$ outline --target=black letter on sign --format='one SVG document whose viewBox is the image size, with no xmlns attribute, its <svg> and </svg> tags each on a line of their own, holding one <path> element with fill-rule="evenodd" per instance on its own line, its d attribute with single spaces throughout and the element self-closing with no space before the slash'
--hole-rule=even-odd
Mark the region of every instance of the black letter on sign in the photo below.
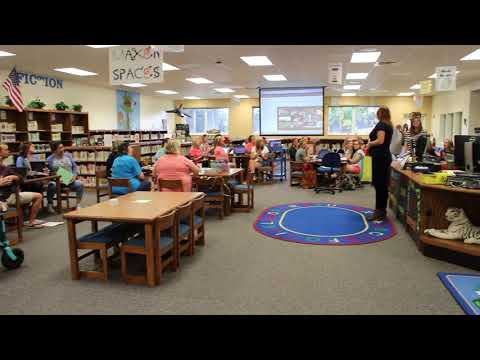
<svg viewBox="0 0 480 360">
<path fill-rule="evenodd" d="M 57 88 L 63 88 L 63 80 L 56 79 L 58 80 L 56 80 L 57 82 Z"/>
<path fill-rule="evenodd" d="M 37 82 L 36 77 L 34 74 L 30 74 L 29 76 L 29 80 L 32 85 L 36 85 Z"/>
<path fill-rule="evenodd" d="M 49 81 L 49 86 L 53 88 L 57 87 L 56 86 L 56 80 L 52 78 L 49 78 L 48 83 Z"/>
</svg>

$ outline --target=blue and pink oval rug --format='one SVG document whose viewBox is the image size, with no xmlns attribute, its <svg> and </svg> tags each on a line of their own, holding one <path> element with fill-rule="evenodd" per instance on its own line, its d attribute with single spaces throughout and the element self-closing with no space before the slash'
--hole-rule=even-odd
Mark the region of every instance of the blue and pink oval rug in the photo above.
<svg viewBox="0 0 480 360">
<path fill-rule="evenodd" d="M 366 216 L 372 214 L 374 210 L 354 205 L 326 203 L 300 202 L 274 206 L 263 211 L 254 224 L 255 230 L 263 235 L 280 240 L 315 245 L 360 245 L 383 241 L 396 235 L 396 229 L 393 223 L 388 219 L 382 222 L 367 222 Z"/>
</svg>

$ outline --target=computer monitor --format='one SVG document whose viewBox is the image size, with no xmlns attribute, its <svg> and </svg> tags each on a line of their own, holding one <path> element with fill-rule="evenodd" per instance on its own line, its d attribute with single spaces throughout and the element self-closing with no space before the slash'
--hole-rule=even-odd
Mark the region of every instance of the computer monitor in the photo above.
<svg viewBox="0 0 480 360">
<path fill-rule="evenodd" d="M 465 170 L 466 166 L 466 161 L 467 159 L 469 163 L 469 167 L 473 167 L 470 171 L 478 171 L 479 166 L 478 161 L 480 161 L 479 146 L 480 148 L 480 136 L 466 135 L 455 135 L 454 140 L 454 152 L 455 164 L 458 169 Z M 468 155 L 466 160 L 465 154 L 465 145 L 468 141 L 476 144 L 474 146 L 467 145 Z"/>
<path fill-rule="evenodd" d="M 278 152 L 282 151 L 283 148 L 281 140 L 273 140 L 268 143 L 269 147 L 272 152 Z"/>
<path fill-rule="evenodd" d="M 234 154 L 237 155 L 244 155 L 246 153 L 246 149 L 245 146 L 241 145 L 242 146 L 235 146 L 234 149 Z"/>
</svg>

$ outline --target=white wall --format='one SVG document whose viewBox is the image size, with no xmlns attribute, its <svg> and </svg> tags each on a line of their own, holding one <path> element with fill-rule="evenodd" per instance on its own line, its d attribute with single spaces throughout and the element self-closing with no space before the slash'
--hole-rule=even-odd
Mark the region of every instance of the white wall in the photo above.
<svg viewBox="0 0 480 360">
<path fill-rule="evenodd" d="M 472 96 L 472 91 L 479 90 L 480 88 L 480 81 L 476 81 L 461 87 L 457 88 L 457 90 L 452 92 L 445 92 L 444 94 L 434 95 L 432 102 L 432 130 L 436 138 L 439 132 L 439 127 L 440 115 L 448 113 L 462 112 L 462 134 L 473 134 L 475 127 L 480 127 L 480 114 L 475 111 L 480 105 L 476 103 L 480 100 L 477 96 Z M 463 119 L 467 120 L 466 125 Z"/>
<path fill-rule="evenodd" d="M 50 88 L 38 83 L 35 85 L 26 84 L 22 82 L 21 89 L 25 104 L 38 97 L 46 104 L 46 108 L 50 109 L 54 109 L 54 104 L 63 100 L 67 105 L 78 104 L 83 104 L 83 109 L 81 110 L 89 113 L 89 125 L 90 129 L 117 129 L 116 101 L 116 88 L 100 87 L 86 85 L 72 81 L 67 81 L 63 80 L 63 89 Z M 166 115 L 161 113 L 165 110 L 172 109 L 173 105 L 173 101 L 164 99 L 159 96 L 145 96 L 141 95 L 140 104 L 141 109 L 140 122 L 141 128 L 145 127 L 150 130 L 152 122 L 161 124 L 161 118 Z M 0 70 L 0 81 L 2 84 L 11 70 Z M 7 94 L 4 88 L 0 87 L 1 104 L 4 104 L 4 98 Z M 170 129 L 173 129 L 174 118 L 171 114 L 167 114 L 169 122 Z"/>
</svg>

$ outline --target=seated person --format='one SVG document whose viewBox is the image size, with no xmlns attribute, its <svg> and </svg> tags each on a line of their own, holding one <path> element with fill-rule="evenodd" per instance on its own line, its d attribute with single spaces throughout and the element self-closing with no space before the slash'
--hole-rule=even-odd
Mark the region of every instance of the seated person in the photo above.
<svg viewBox="0 0 480 360">
<path fill-rule="evenodd" d="M 114 160 L 118 157 L 119 153 L 118 152 L 118 146 L 119 146 L 118 142 L 113 142 L 112 145 L 112 151 L 109 156 L 106 162 L 106 165 L 107 177 L 111 177 L 111 171 L 113 164 Z"/>
<path fill-rule="evenodd" d="M 35 151 L 35 146 L 29 142 L 25 142 L 20 145 L 19 150 L 19 155 L 16 161 L 16 168 L 22 168 L 26 170 L 26 176 L 30 177 L 34 175 L 38 175 L 42 174 L 32 170 L 31 162 L 33 159 L 33 155 Z M 26 184 L 22 185 L 22 191 L 28 191 L 35 192 L 43 194 L 44 189 L 44 185 L 39 182 L 35 182 L 27 185 Z M 48 169 L 45 169 L 44 176 L 48 176 Z"/>
<path fill-rule="evenodd" d="M 8 145 L 4 144 L 0 144 L 0 201 L 6 202 L 11 207 L 16 206 L 16 199 L 14 182 L 21 182 L 21 177 L 14 174 L 13 170 L 3 164 L 3 160 L 9 157 L 10 153 L 9 152 Z M 19 192 L 21 206 L 22 205 L 27 205 L 33 203 L 30 212 L 29 221 L 24 223 L 24 225 L 33 228 L 41 228 L 44 222 L 36 219 L 38 213 L 43 204 L 43 194 L 36 192 Z"/>
<path fill-rule="evenodd" d="M 203 156 L 208 156 L 211 150 L 208 140 L 208 136 L 209 135 L 205 134 L 203 135 L 202 135 L 200 143 L 200 148 L 202 152 Z"/>
<path fill-rule="evenodd" d="M 160 144 L 160 149 L 157 151 L 153 157 L 153 161 L 155 162 L 156 161 L 166 154 L 165 147 L 165 142 L 162 142 L 161 146 Z"/>
<path fill-rule="evenodd" d="M 48 166 L 51 172 L 56 173 L 60 167 L 73 174 L 73 178 L 71 183 L 67 185 L 62 184 L 62 187 L 67 187 L 72 191 L 76 192 L 76 208 L 79 208 L 83 197 L 84 189 L 82 182 L 76 179 L 78 172 L 78 167 L 71 154 L 64 151 L 64 147 L 62 143 L 57 140 L 50 145 L 52 153 L 47 159 Z M 47 189 L 48 213 L 54 213 L 53 204 L 53 199 L 56 193 L 56 182 L 49 182 Z"/>
<path fill-rule="evenodd" d="M 303 143 L 305 142 L 301 142 L 300 141 L 299 146 L 296 152 L 295 159 L 296 162 L 305 162 L 305 160 L 307 156 L 306 147 L 307 149 L 307 144 Z"/>
<path fill-rule="evenodd" d="M 451 140 L 447 138 L 447 139 L 444 140 L 444 145 L 443 150 L 440 151 L 440 157 L 443 159 L 441 160 L 447 161 L 453 156 L 454 152 L 454 148 L 452 140 Z"/>
<path fill-rule="evenodd" d="M 249 162 L 249 172 L 254 173 L 256 168 L 263 166 L 269 166 L 270 164 L 266 162 L 268 161 L 270 156 L 269 151 L 267 147 L 262 139 L 258 139 L 256 142 L 255 148 L 252 149 L 251 156 Z"/>
<path fill-rule="evenodd" d="M 115 160 L 112 167 L 112 178 L 121 179 L 129 179 L 131 186 L 133 192 L 138 191 L 151 191 L 151 185 L 150 181 L 145 180 L 145 176 L 142 171 L 139 162 L 132 155 L 132 148 L 127 141 L 119 145 L 119 155 Z M 114 186 L 112 189 L 112 193 L 119 195 L 127 194 L 129 188 Z"/>
<path fill-rule="evenodd" d="M 166 150 L 166 155 L 161 158 L 162 159 L 157 160 L 154 166 L 153 175 L 156 183 L 158 179 L 171 180 L 182 180 L 183 192 L 191 192 L 192 184 L 192 179 L 191 172 L 196 176 L 199 174 L 199 169 L 195 164 L 180 153 L 180 148 L 178 142 L 173 140 L 169 140 L 165 148 Z"/>
<path fill-rule="evenodd" d="M 229 162 L 229 157 L 227 153 L 224 148 L 225 147 L 224 138 L 221 134 L 215 138 L 214 143 L 213 150 L 215 158 L 215 160 L 224 160 L 228 162 Z"/>
<path fill-rule="evenodd" d="M 189 152 L 189 154 L 191 158 L 195 164 L 201 163 L 203 159 L 203 153 L 200 147 L 200 140 L 198 139 L 194 139 L 192 142 L 192 146 Z"/>
<path fill-rule="evenodd" d="M 361 140 L 354 140 L 353 143 L 353 147 L 351 155 L 347 160 L 348 164 L 346 166 L 346 172 L 349 173 L 356 174 L 360 174 L 362 170 L 360 164 L 365 155 L 362 149 L 362 145 L 363 141 Z"/>
<path fill-rule="evenodd" d="M 254 135 L 250 135 L 247 140 L 245 144 L 245 149 L 247 154 L 250 154 L 254 148 L 256 143 L 256 140 Z"/>
<path fill-rule="evenodd" d="M 297 149 L 299 148 L 299 142 L 298 138 L 294 138 L 292 141 L 292 143 L 288 151 L 289 153 L 289 157 L 291 161 L 295 161 Z"/>
<path fill-rule="evenodd" d="M 353 142 L 352 138 L 348 137 L 347 137 L 344 142 L 343 147 L 343 151 L 344 155 L 347 159 L 351 158 L 353 151 Z M 340 151 L 339 152 L 340 154 Z"/>
</svg>

